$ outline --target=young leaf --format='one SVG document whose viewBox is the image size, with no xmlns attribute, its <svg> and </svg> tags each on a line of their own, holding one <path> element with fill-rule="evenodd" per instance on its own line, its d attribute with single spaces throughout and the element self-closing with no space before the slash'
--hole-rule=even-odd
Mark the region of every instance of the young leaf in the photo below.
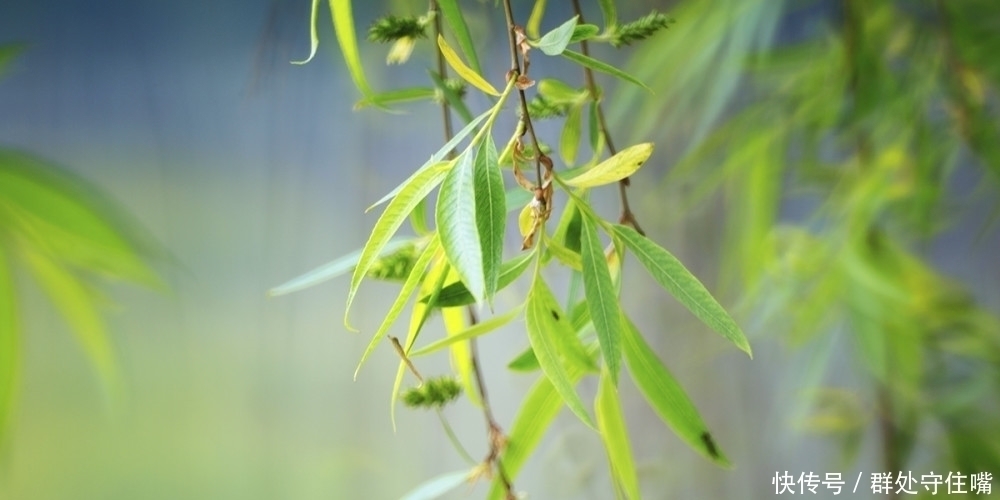
<svg viewBox="0 0 1000 500">
<path fill-rule="evenodd" d="M 441 186 L 436 206 L 436 221 L 446 255 L 477 302 L 482 302 L 485 294 L 485 283 L 482 248 L 477 223 L 476 203 L 474 185 L 474 151 L 468 150 L 457 159 L 457 165 L 449 172 Z"/>
<path fill-rule="evenodd" d="M 545 247 L 548 254 L 555 257 L 559 262 L 576 271 L 582 271 L 582 266 L 581 257 L 579 253 L 570 250 L 558 242 L 552 239 L 547 239 L 546 247 Z"/>
<path fill-rule="evenodd" d="M 623 241 L 656 281 L 705 324 L 732 342 L 739 348 L 752 357 L 751 348 L 742 330 L 695 276 L 691 274 L 681 262 L 669 252 L 638 233 L 634 229 L 620 225 L 614 225 L 614 233 Z"/>
<path fill-rule="evenodd" d="M 573 35 L 578 18 L 578 15 L 574 17 L 546 34 L 534 45 L 544 53 L 550 56 L 555 56 L 561 54 L 569 43 Z"/>
<path fill-rule="evenodd" d="M 19 324 L 16 301 L 10 269 L 4 251 L 4 247 L 0 244 L 0 448 L 3 444 L 8 420 L 12 415 L 16 398 L 20 365 Z"/>
<path fill-rule="evenodd" d="M 526 308 L 526 324 L 529 341 L 535 353 L 543 372 L 572 411 L 586 424 L 593 428 L 594 423 L 575 390 L 572 382 L 561 358 L 569 354 L 567 350 L 568 341 L 565 330 L 558 327 L 558 320 L 553 315 L 555 300 L 541 276 L 537 276 L 528 297 Z M 572 340 L 579 340 L 571 334 Z"/>
<path fill-rule="evenodd" d="M 562 56 L 587 68 L 614 76 L 634 84 L 650 92 L 651 89 L 633 76 L 611 65 L 568 49 L 561 52 Z"/>
<path fill-rule="evenodd" d="M 636 328 L 628 319 L 623 317 L 624 329 L 624 352 L 626 364 L 630 374 L 637 387 L 654 410 L 688 445 L 719 465 L 729 467 L 730 463 L 715 443 L 697 410 L 682 388 L 648 345 Z"/>
<path fill-rule="evenodd" d="M 617 17 L 616 4 L 615 0 L 599 0 L 599 4 L 603 15 L 605 26 L 605 32 L 611 32 L 617 24 Z"/>
<path fill-rule="evenodd" d="M 468 67 L 448 44 L 443 37 L 438 35 L 438 44 L 439 48 L 449 65 L 465 80 L 469 83 L 485 93 L 495 96 L 500 96 L 500 92 L 496 90 L 493 86 L 475 71 Z"/>
<path fill-rule="evenodd" d="M 468 482 L 474 471 L 456 471 L 435 477 L 423 483 L 399 499 L 402 500 L 431 500 L 436 499 L 447 493 Z"/>
<path fill-rule="evenodd" d="M 478 74 L 482 73 L 480 65 L 471 34 L 463 16 L 457 0 L 437 0 L 437 3 L 446 22 L 454 33 L 459 45 L 466 57 L 472 70 Z"/>
<path fill-rule="evenodd" d="M 642 143 L 624 149 L 580 175 L 565 181 L 569 185 L 582 188 L 588 188 L 616 182 L 635 173 L 650 156 L 654 148 L 652 143 Z"/>
<path fill-rule="evenodd" d="M 287 294 L 311 287 L 351 271 L 358 262 L 363 250 L 359 249 L 351 253 L 334 260 L 303 274 L 269 290 L 268 296 L 278 296 Z M 383 248 L 377 257 L 383 257 L 408 245 L 414 244 L 414 240 L 408 239 L 390 239 Z"/>
<path fill-rule="evenodd" d="M 414 265 L 385 317 L 363 353 L 354 373 L 354 379 L 356 380 L 361 367 L 387 332 L 390 326 L 395 322 L 410 296 L 423 279 L 426 269 L 432 259 L 438 252 L 441 246 L 439 237 L 436 233 L 423 250 Z"/>
<path fill-rule="evenodd" d="M 317 28 L 320 0 L 313 0 L 311 5 L 310 26 L 310 53 L 306 59 L 297 61 L 292 61 L 291 64 L 302 65 L 308 63 L 314 57 L 318 47 L 319 42 Z"/>
<path fill-rule="evenodd" d="M 353 108 L 360 109 L 370 106 L 386 106 L 392 104 L 398 104 L 408 102 L 433 99 L 436 94 L 434 88 L 414 87 L 383 92 L 366 97 L 357 102 Z"/>
<path fill-rule="evenodd" d="M 579 148 L 582 132 L 582 105 L 576 105 L 569 108 L 560 137 L 560 154 L 564 162 L 568 166 L 572 166 L 575 162 L 577 152 Z"/>
<path fill-rule="evenodd" d="M 464 284 L 460 281 L 450 284 L 442 289 L 433 307 L 451 307 L 462 306 L 475 303 L 475 299 Z M 501 290 L 513 283 L 527 268 L 535 253 L 527 252 L 505 262 L 501 265 L 497 291 Z M 422 297 L 421 302 L 427 303 L 430 297 Z"/>
<path fill-rule="evenodd" d="M 599 431 L 607 452 L 612 474 L 614 479 L 625 493 L 625 497 L 631 500 L 641 500 L 641 493 L 628 435 L 627 429 L 616 387 L 616 382 L 612 380 L 607 371 L 604 371 L 601 376 L 595 401 L 595 412 Z"/>
<path fill-rule="evenodd" d="M 424 347 L 416 350 L 410 353 L 410 357 L 416 357 L 436 352 L 455 343 L 465 341 L 488 333 L 510 322 L 521 313 L 523 306 L 518 306 L 504 314 L 494 317 L 471 326 L 462 331 L 431 343 Z"/>
<path fill-rule="evenodd" d="M 578 24 L 575 28 L 569 43 L 576 43 L 593 38 L 599 34 L 600 30 L 598 26 L 590 24 Z"/>
<path fill-rule="evenodd" d="M 366 79 L 358 50 L 351 4 L 351 0 L 330 0 L 331 15 L 335 33 L 348 69 L 353 81 L 364 97 L 369 98 L 374 94 Z"/>
<path fill-rule="evenodd" d="M 473 405 L 481 406 L 481 401 L 473 370 L 470 342 L 454 342 L 449 345 L 451 365 L 455 373 L 460 377 L 464 391 Z M 464 308 L 442 308 L 440 310 L 445 329 L 446 336 L 451 337 L 463 332 L 468 328 L 467 319 L 468 311 Z M 453 266 L 445 283 L 460 280 Z"/>
<path fill-rule="evenodd" d="M 603 249 L 599 240 L 596 226 L 589 216 L 583 216 L 581 239 L 584 291 L 590 314 L 611 380 L 617 386 L 621 360 L 622 314 Z"/>
<path fill-rule="evenodd" d="M 351 329 L 348 317 L 351 305 L 362 280 L 385 246 L 416 205 L 420 201 L 444 179 L 450 169 L 454 168 L 454 161 L 439 163 L 413 176 L 402 185 L 398 194 L 394 197 L 376 223 L 367 242 L 364 247 L 352 277 L 348 295 L 344 321 L 346 327 Z"/>
<path fill-rule="evenodd" d="M 491 303 L 499 287 L 499 278 L 502 262 L 506 215 L 506 202 L 503 175 L 500 169 L 496 147 L 491 136 L 486 136 L 475 157 L 474 174 L 476 214 L 476 223 L 482 248 L 482 270 L 484 278 L 486 300 Z"/>
<path fill-rule="evenodd" d="M 540 33 L 540 25 L 546 9 L 547 0 L 536 0 L 533 7 L 526 25 L 526 32 L 529 37 L 534 38 L 538 38 Z"/>
</svg>

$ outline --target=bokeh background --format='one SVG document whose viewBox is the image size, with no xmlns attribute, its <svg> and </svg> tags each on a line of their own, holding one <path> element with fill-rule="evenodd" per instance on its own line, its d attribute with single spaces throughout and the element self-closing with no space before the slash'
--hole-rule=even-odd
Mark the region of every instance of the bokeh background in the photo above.
<svg viewBox="0 0 1000 500">
<path fill-rule="evenodd" d="M 268 288 L 362 246 L 377 214 L 363 212 L 441 144 L 439 113 L 431 103 L 409 106 L 402 115 L 351 109 L 358 96 L 345 70 L 325 13 L 320 18 L 320 54 L 306 66 L 288 64 L 308 55 L 308 1 L 174 1 L 7 1 L 0 9 L 0 41 L 29 44 L 0 81 L 0 145 L 35 153 L 86 179 L 121 204 L 163 249 L 151 260 L 170 290 L 159 292 L 117 283 L 105 284 L 114 305 L 105 311 L 126 390 L 111 397 L 61 317 L 25 271 L 15 274 L 23 320 L 21 391 L 0 456 L 0 499 L 240 499 L 397 498 L 427 478 L 464 467 L 433 414 L 401 410 L 394 433 L 389 417 L 389 394 L 398 358 L 382 345 L 355 382 L 351 379 L 358 358 L 395 292 L 392 283 L 364 284 L 353 315 L 363 334 L 348 333 L 342 325 L 346 278 L 281 298 L 266 298 Z M 785 341 L 780 320 L 763 321 L 737 285 L 724 292 L 755 344 L 753 361 L 704 330 L 629 262 L 625 305 L 694 400 L 736 468 L 721 471 L 691 452 L 658 420 L 631 385 L 621 387 L 644 487 L 650 498 L 770 498 L 775 472 L 842 472 L 847 479 L 885 468 L 877 418 L 857 425 L 851 458 L 843 460 L 841 435 L 802 425 L 810 389 L 822 385 L 856 392 L 863 408 L 871 383 L 842 333 L 803 343 Z M 685 98 L 681 116 L 635 106 L 635 95 L 611 99 L 618 143 L 654 138 L 662 147 L 632 185 L 637 213 L 652 238 L 672 250 L 715 290 L 721 281 L 729 204 L 724 192 L 687 206 L 663 182 L 671 164 L 706 134 L 695 125 L 729 114 L 726 104 L 755 95 L 733 75 L 707 73 L 707 77 L 732 81 L 734 89 Z M 963 285 L 984 311 L 1000 312 L 1000 271 L 995 264 L 999 239 L 991 223 L 997 199 L 973 153 L 956 153 L 943 190 L 951 225 L 917 244 L 916 252 L 944 275 Z M 534 498 L 612 498 L 601 441 L 565 411 L 515 484 Z M 774 3 L 757 11 L 774 10 L 773 22 L 741 38 L 721 30 L 734 47 L 759 47 L 837 31 L 837 2 Z M 509 373 L 505 363 L 528 344 L 518 322 L 480 342 L 490 394 L 500 425 L 509 425 L 534 376 Z M 369 78 L 379 89 L 423 81 L 431 55 L 424 46 L 405 67 L 384 67 L 385 46 L 362 44 Z M 502 27 L 488 2 L 470 2 L 470 23 L 486 56 L 505 62 Z M 474 457 L 486 452 L 482 413 L 464 401 L 445 413 Z M 924 474 L 953 450 L 935 427 L 920 434 L 907 468 Z M 404 2 L 354 2 L 359 28 L 395 6 L 413 10 Z M 816 195 L 782 204 L 777 219 L 800 220 L 818 204 Z M 689 65 L 700 57 L 725 62 L 726 51 L 692 40 Z M 648 76 L 681 71 L 636 58 L 630 67 Z M 576 69 L 560 61 L 549 67 L 537 61 L 532 71 L 575 78 Z M 569 16 L 568 6 L 553 5 L 542 27 L 553 27 Z M 625 65 L 636 52 L 598 49 L 600 57 Z M 524 284 L 498 296 L 498 310 L 515 304 Z M 616 202 L 612 192 L 597 195 L 597 203 L 612 218 Z M 485 492 L 483 485 L 461 489 L 448 498 L 478 498 Z M 429 374 L 449 370 L 443 356 L 420 365 Z M 645 14 L 649 6 L 625 1 L 622 18 Z M 664 135 L 687 116 L 686 139 Z M 995 384 L 973 396 L 996 404 Z M 986 84 L 985 108 L 995 111 L 996 95 Z M 752 127 L 776 127 L 772 117 L 761 115 Z M 983 435 L 988 453 L 996 453 L 995 435 Z M 528 2 L 515 2 L 517 15 L 528 16 Z M 542 131 L 554 138 L 559 128 L 544 124 Z M 592 20 L 601 18 L 596 6 L 586 7 Z"/>
</svg>

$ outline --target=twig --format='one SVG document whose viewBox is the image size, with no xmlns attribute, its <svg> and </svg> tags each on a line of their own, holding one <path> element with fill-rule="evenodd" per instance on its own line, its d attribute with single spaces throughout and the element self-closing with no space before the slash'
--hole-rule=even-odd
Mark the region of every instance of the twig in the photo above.
<svg viewBox="0 0 1000 500">
<path fill-rule="evenodd" d="M 421 384 L 425 381 L 423 378 L 407 355 L 404 349 L 396 336 L 389 336 L 392 345 L 402 360 Z"/>
<path fill-rule="evenodd" d="M 477 340 L 473 337 L 470 341 L 470 354 L 473 373 L 474 372 L 487 425 L 489 444 L 489 451 L 484 462 L 495 468 L 499 479 L 504 488 L 506 500 L 516 500 L 513 485 L 506 473 L 500 459 L 500 455 L 506 445 L 507 439 L 502 429 L 497 423 L 493 415 L 479 361 Z M 470 324 L 474 325 L 479 322 L 471 305 L 468 310 Z"/>
<path fill-rule="evenodd" d="M 511 60 L 511 67 L 508 77 L 517 79 L 526 78 L 528 66 L 527 60 L 521 62 L 518 56 L 518 49 L 520 44 L 518 40 L 518 33 L 520 29 L 514 22 L 512 9 L 510 0 L 503 0 L 506 19 Z M 543 163 L 547 171 L 551 169 L 551 162 L 547 157 L 543 160 L 544 155 L 541 150 L 530 116 L 528 108 L 528 102 L 524 90 L 519 81 L 517 86 L 521 110 L 521 119 L 525 126 L 525 130 L 529 133 L 535 153 L 534 157 L 536 170 L 537 182 L 540 187 L 543 183 L 542 170 Z"/>
<path fill-rule="evenodd" d="M 600 130 L 603 135 L 610 154 L 614 155 L 618 153 L 614 144 L 608 128 L 602 106 L 598 98 L 598 89 L 591 68 L 583 67 L 587 87 L 591 97 L 596 102 L 596 112 Z M 621 205 L 621 211 L 619 222 L 630 226 L 643 236 L 645 234 L 630 207 L 627 193 L 627 189 L 630 184 L 629 176 L 619 180 L 619 194 Z M 574 10 L 580 24 L 585 22 L 579 0 L 572 0 Z M 588 40 L 580 40 L 581 53 L 588 57 L 590 56 Z"/>
</svg>

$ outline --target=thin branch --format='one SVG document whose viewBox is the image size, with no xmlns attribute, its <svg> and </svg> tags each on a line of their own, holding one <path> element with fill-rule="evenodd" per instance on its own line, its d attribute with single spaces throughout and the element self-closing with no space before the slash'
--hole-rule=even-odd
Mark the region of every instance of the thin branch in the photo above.
<svg viewBox="0 0 1000 500">
<path fill-rule="evenodd" d="M 504 469 L 500 459 L 500 455 L 506 445 L 507 439 L 502 429 L 496 421 L 491 408 L 479 361 L 477 340 L 473 338 L 469 340 L 472 369 L 475 376 L 485 417 L 487 422 L 487 428 L 489 443 L 489 451 L 484 462 L 494 467 L 505 491 L 506 500 L 513 500 L 517 498 L 514 492 L 513 484 Z M 474 325 L 479 322 L 471 304 L 468 309 L 470 324 Z"/>
<path fill-rule="evenodd" d="M 519 60 L 518 52 L 520 44 L 518 38 L 519 27 L 515 24 L 510 0 L 504 0 L 503 4 L 505 12 L 511 60 L 511 67 L 508 77 L 520 80 L 527 77 L 528 64 L 526 54 L 523 63 Z M 542 167 L 544 163 L 547 173 L 551 168 L 551 160 L 543 160 L 543 156 L 530 116 L 526 95 L 519 80 L 517 84 L 521 110 L 521 119 L 525 125 L 525 129 L 530 136 L 535 153 L 534 158 L 538 186 L 543 184 Z"/>
<path fill-rule="evenodd" d="M 442 99 L 441 105 L 445 142 L 450 141 L 453 136 L 453 126 L 450 105 L 446 99 Z M 434 13 L 435 40 L 443 32 L 441 14 L 440 8 L 436 0 L 431 0 L 430 5 L 431 9 Z M 437 66 L 438 74 L 443 81 L 447 81 L 447 65 L 442 52 L 438 49 L 437 54 Z M 454 152 L 449 153 L 452 157 Z"/>
<path fill-rule="evenodd" d="M 596 112 L 600 130 L 603 135 L 610 154 L 614 156 L 617 152 L 607 124 L 601 103 L 598 99 L 598 88 L 592 70 L 585 66 L 583 70 L 587 87 L 591 97 L 596 102 Z M 627 189 L 630 184 L 629 178 L 625 177 L 619 181 L 619 196 L 621 204 L 621 213 L 618 222 L 631 226 L 642 235 L 646 235 L 631 209 L 628 198 Z M 572 0 L 574 10 L 580 24 L 584 24 L 585 22 L 579 0 Z M 580 40 L 581 54 L 590 57 L 588 40 Z"/>
</svg>

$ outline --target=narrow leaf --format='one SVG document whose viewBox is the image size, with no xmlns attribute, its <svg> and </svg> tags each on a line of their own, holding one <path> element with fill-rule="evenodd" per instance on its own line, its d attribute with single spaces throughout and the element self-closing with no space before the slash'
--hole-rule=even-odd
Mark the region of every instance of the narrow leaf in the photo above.
<svg viewBox="0 0 1000 500">
<path fill-rule="evenodd" d="M 621 238 L 654 279 L 705 324 L 732 342 L 739 348 L 752 357 L 751 348 L 742 330 L 695 276 L 691 274 L 681 262 L 669 252 L 638 233 L 634 229 L 620 225 L 614 225 L 615 235 Z"/>
<path fill-rule="evenodd" d="M 5 440 L 6 433 L 16 400 L 20 367 L 21 356 L 16 298 L 10 269 L 3 245 L 0 245 L 0 448 Z"/>
<path fill-rule="evenodd" d="M 566 403 L 568 408 L 590 427 L 594 427 L 593 419 L 585 408 L 561 359 L 565 355 L 569 354 L 564 350 L 568 340 L 563 329 L 555 327 L 557 322 L 553 315 L 554 310 L 551 306 L 555 300 L 541 276 L 537 276 L 528 297 L 526 311 L 526 325 L 529 340 L 544 374 L 552 383 L 556 390 Z M 574 334 L 571 339 L 578 341 Z"/>
<path fill-rule="evenodd" d="M 642 337 L 636 328 L 628 319 L 623 317 L 625 326 L 624 345 L 625 360 L 630 374 L 637 387 L 655 412 L 672 428 L 674 432 L 694 449 L 711 460 L 726 467 L 731 465 L 714 442 L 698 411 L 685 392 Z"/>
<path fill-rule="evenodd" d="M 398 194 L 394 197 L 376 223 L 364 248 L 353 273 L 348 295 L 344 321 L 347 328 L 351 329 L 348 318 L 351 305 L 362 280 L 385 246 L 413 209 L 420 201 L 444 179 L 449 170 L 455 165 L 453 161 L 437 163 L 432 167 L 421 172 L 407 180 L 401 188 Z"/>
<path fill-rule="evenodd" d="M 292 61 L 292 64 L 300 65 L 305 64 L 312 60 L 316 53 L 319 42 L 317 28 L 320 0 L 313 0 L 312 2 L 310 20 L 310 53 L 306 59 L 297 61 Z"/>
<path fill-rule="evenodd" d="M 498 153 L 492 137 L 488 135 L 484 140 L 475 157 L 474 173 L 476 216 L 476 223 L 482 250 L 482 268 L 484 279 L 486 301 L 491 303 L 499 287 L 499 279 L 502 263 L 506 216 L 506 200 L 503 176 L 498 161 Z"/>
<path fill-rule="evenodd" d="M 593 38 L 599 34 L 600 28 L 595 25 L 589 24 L 578 24 L 575 28 L 569 43 L 576 43 Z"/>
<path fill-rule="evenodd" d="M 358 262 L 363 250 L 359 249 L 314 269 L 267 291 L 269 296 L 278 296 L 287 294 L 311 287 L 344 274 L 353 269 Z M 414 244 L 414 240 L 401 238 L 388 241 L 377 257 L 382 257 L 389 254 L 410 244 Z"/>
<path fill-rule="evenodd" d="M 599 431 L 607 452 L 609 462 L 614 480 L 618 483 L 628 499 L 635 500 L 641 499 L 641 492 L 626 425 L 615 383 L 605 370 L 600 379 L 597 396 L 595 402 L 595 412 Z"/>
<path fill-rule="evenodd" d="M 652 91 L 646 85 L 631 75 L 611 65 L 576 52 L 566 49 L 560 55 L 582 66 L 614 76 L 634 84 L 648 91 Z"/>
<path fill-rule="evenodd" d="M 582 105 L 576 105 L 569 108 L 560 137 L 560 154 L 564 162 L 568 166 L 572 166 L 575 162 L 582 134 Z"/>
<path fill-rule="evenodd" d="M 475 406 L 481 406 L 481 400 L 473 371 L 471 348 L 469 342 L 452 342 L 449 347 L 451 366 L 454 372 L 460 377 L 465 394 Z M 468 328 L 467 319 L 468 312 L 466 308 L 442 308 L 440 310 L 447 337 L 451 337 L 463 332 Z M 458 281 L 457 274 L 453 267 L 446 282 Z"/>
<path fill-rule="evenodd" d="M 359 109 L 371 106 L 383 106 L 423 100 L 429 100 L 434 98 L 436 94 L 435 89 L 422 87 L 414 87 L 394 90 L 383 92 L 366 97 L 356 103 L 354 108 Z"/>
<path fill-rule="evenodd" d="M 460 282 L 455 282 L 442 289 L 433 307 L 451 307 L 462 306 L 475 303 L 475 299 L 464 284 Z M 527 252 L 505 262 L 501 266 L 498 281 L 498 291 L 504 289 L 516 280 L 527 268 L 534 254 Z M 421 298 L 421 302 L 428 303 L 429 296 Z"/>
<path fill-rule="evenodd" d="M 547 0 L 536 0 L 533 7 L 526 25 L 526 34 L 532 38 L 538 38 L 540 34 L 540 25 L 546 9 Z"/>
<path fill-rule="evenodd" d="M 351 4 L 351 0 L 329 0 L 333 26 L 346 64 L 353 81 L 364 97 L 369 98 L 374 94 L 366 79 L 358 50 Z"/>
<path fill-rule="evenodd" d="M 500 96 L 500 92 L 498 91 L 478 73 L 467 66 L 455 52 L 447 43 L 443 37 L 438 35 L 438 46 L 450 66 L 465 80 L 469 83 L 485 93 L 495 96 Z"/>
<path fill-rule="evenodd" d="M 440 239 L 436 233 L 423 250 L 412 268 L 410 273 L 382 322 L 363 353 L 354 373 L 355 381 L 362 366 L 378 344 L 385 336 L 390 326 L 395 322 L 415 288 L 420 284 L 427 268 L 433 258 L 440 249 Z"/>
<path fill-rule="evenodd" d="M 605 31 L 608 32 L 615 28 L 618 22 L 617 17 L 616 4 L 616 0 L 599 0 L 599 4 L 603 15 L 605 26 Z"/>
<path fill-rule="evenodd" d="M 444 179 L 437 200 L 436 221 L 445 253 L 478 304 L 485 298 L 485 279 L 483 269 L 483 254 L 477 224 L 476 204 L 474 185 L 474 151 L 468 150 L 457 159 L 457 163 Z"/>
<path fill-rule="evenodd" d="M 468 27 L 463 16 L 457 0 L 438 0 L 437 2 L 445 21 L 450 27 L 472 70 L 479 74 L 483 73 L 482 72 L 473 40 Z"/>
<path fill-rule="evenodd" d="M 467 483 L 472 474 L 470 471 L 456 471 L 435 477 L 423 483 L 403 496 L 400 500 L 431 500 L 436 499 L 462 485 Z"/>
<path fill-rule="evenodd" d="M 550 56 L 555 56 L 561 54 L 569 43 L 574 33 L 574 28 L 576 27 L 578 16 L 575 16 L 566 22 L 546 34 L 534 45 L 544 53 Z"/>
<path fill-rule="evenodd" d="M 404 182 L 365 210 L 368 211 L 395 197 L 405 186 L 418 176 L 423 174 L 427 170 L 433 168 L 444 160 L 447 155 L 463 140 L 474 131 L 476 127 L 489 116 L 490 112 L 488 111 L 480 115 L 470 122 L 462 129 L 450 140 L 436 152 Z"/>
<path fill-rule="evenodd" d="M 521 313 L 523 306 L 519 306 L 503 314 L 478 323 L 469 327 L 462 331 L 431 343 L 410 353 L 410 357 L 416 357 L 431 354 L 458 342 L 466 341 L 481 336 L 509 323 Z"/>
<path fill-rule="evenodd" d="M 569 185 L 582 188 L 588 188 L 616 182 L 635 173 L 650 156 L 654 148 L 652 143 L 643 143 L 632 146 L 620 151 L 615 155 L 607 159 L 580 175 L 565 181 Z"/>
<path fill-rule="evenodd" d="M 547 239 L 546 247 L 545 247 L 548 254 L 555 257 L 559 262 L 576 271 L 582 271 L 582 262 L 580 254 L 569 249 L 553 239 Z"/>
<path fill-rule="evenodd" d="M 617 386 L 621 360 L 621 339 L 622 335 L 621 309 L 602 246 L 598 237 L 596 226 L 589 216 L 583 216 L 581 238 L 584 291 L 590 314 L 611 380 Z"/>
</svg>

